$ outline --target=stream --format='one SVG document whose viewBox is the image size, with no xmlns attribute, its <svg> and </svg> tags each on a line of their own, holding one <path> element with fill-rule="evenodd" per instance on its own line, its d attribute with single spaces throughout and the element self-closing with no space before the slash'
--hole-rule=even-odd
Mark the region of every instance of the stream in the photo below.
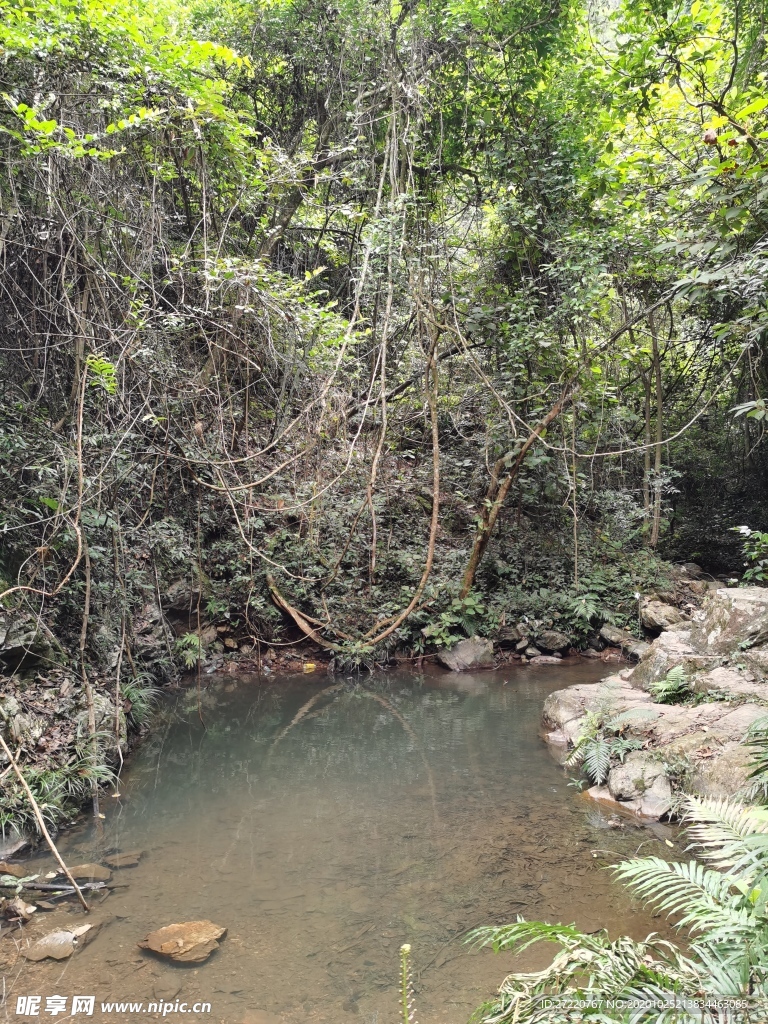
<svg viewBox="0 0 768 1024">
<path fill-rule="evenodd" d="M 537 948 L 520 958 L 467 949 L 461 935 L 475 925 L 511 921 L 518 915 L 640 937 L 661 927 L 614 883 L 604 863 L 637 852 L 665 854 L 665 826 L 608 828 L 606 817 L 572 787 L 538 735 L 541 706 L 549 691 L 606 675 L 606 666 L 582 662 L 471 674 L 390 672 L 354 678 L 211 676 L 162 705 L 152 732 L 124 769 L 119 798 L 103 797 L 105 819 L 97 829 L 89 820 L 61 836 L 60 850 L 70 864 L 97 861 L 116 852 L 142 851 L 139 865 L 114 872 L 112 889 L 90 916 L 105 925 L 95 939 L 67 961 L 31 964 L 9 953 L 11 938 L 4 939 L 6 1020 L 14 1020 L 17 995 L 95 995 L 94 1015 L 38 1016 L 44 1020 L 151 1020 L 160 1015 L 100 1011 L 101 1001 L 208 1000 L 212 1012 L 183 1018 L 230 1024 L 398 1024 L 399 947 L 410 942 L 419 1024 L 463 1024 L 513 966 L 531 969 L 544 965 L 552 950 Z M 207 918 L 229 929 L 218 950 L 203 964 L 172 964 L 136 947 L 148 932 L 167 924 Z M 35 915 L 28 937 L 84 921 L 78 907 L 71 903 Z M 50 856 L 40 851 L 29 871 L 51 867 Z"/>
</svg>

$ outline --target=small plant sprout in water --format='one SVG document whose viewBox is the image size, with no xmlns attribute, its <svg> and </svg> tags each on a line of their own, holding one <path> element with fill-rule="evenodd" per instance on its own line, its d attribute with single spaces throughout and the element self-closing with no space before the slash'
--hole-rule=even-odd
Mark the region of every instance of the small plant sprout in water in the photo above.
<svg viewBox="0 0 768 1024">
<path fill-rule="evenodd" d="M 417 1024 L 415 1005 L 410 974 L 410 961 L 411 945 L 406 943 L 400 947 L 401 965 L 400 994 L 400 1008 L 401 1024 Z"/>
</svg>

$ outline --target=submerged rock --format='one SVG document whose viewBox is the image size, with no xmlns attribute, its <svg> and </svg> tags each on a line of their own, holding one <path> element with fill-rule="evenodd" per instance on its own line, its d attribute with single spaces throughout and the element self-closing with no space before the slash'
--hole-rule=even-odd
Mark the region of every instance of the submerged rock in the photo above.
<svg viewBox="0 0 768 1024">
<path fill-rule="evenodd" d="M 185 962 L 203 962 L 218 948 L 218 940 L 226 935 L 227 929 L 207 920 L 171 924 L 151 933 L 138 945 L 176 961 Z"/>
<path fill-rule="evenodd" d="M 137 866 L 143 854 L 143 851 L 128 851 L 130 852 L 119 853 L 104 857 L 104 863 L 110 868 L 118 870 Z"/>
<path fill-rule="evenodd" d="M 69 868 L 70 873 L 76 881 L 101 881 L 105 882 L 110 880 L 112 876 L 111 871 L 107 868 L 99 864 L 91 863 L 80 864 Z M 58 873 L 63 875 L 63 872 Z"/>
<path fill-rule="evenodd" d="M 4 861 L 0 861 L 0 875 L 9 875 L 18 878 L 28 877 L 29 873 L 28 868 L 22 864 L 12 864 Z"/>
<path fill-rule="evenodd" d="M 495 667 L 492 642 L 488 639 L 475 636 L 469 639 L 461 641 L 449 650 L 440 651 L 437 656 L 440 663 L 452 671 L 471 671 L 481 669 L 491 669 Z"/>
<path fill-rule="evenodd" d="M 30 921 L 37 908 L 34 904 L 28 904 L 18 896 L 5 902 L 4 910 L 6 914 L 22 919 L 24 921 Z"/>
<path fill-rule="evenodd" d="M 60 929 L 47 934 L 27 948 L 22 950 L 22 954 L 26 959 L 37 962 L 46 958 L 61 960 L 70 957 L 76 949 L 82 947 L 95 936 L 101 926 L 92 924 L 86 924 L 70 930 Z"/>
</svg>

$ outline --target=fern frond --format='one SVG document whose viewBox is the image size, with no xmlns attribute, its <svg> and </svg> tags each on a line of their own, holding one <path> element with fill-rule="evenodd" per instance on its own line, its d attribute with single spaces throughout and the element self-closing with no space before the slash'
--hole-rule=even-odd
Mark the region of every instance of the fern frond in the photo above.
<svg viewBox="0 0 768 1024">
<path fill-rule="evenodd" d="M 616 875 L 640 896 L 668 914 L 681 915 L 676 927 L 689 927 L 694 934 L 698 933 L 709 942 L 736 942 L 754 934 L 756 927 L 765 922 L 757 920 L 751 906 L 741 893 L 733 893 L 734 879 L 695 861 L 684 863 L 669 863 L 656 856 L 628 861 L 615 868 Z"/>
<path fill-rule="evenodd" d="M 648 719 L 657 717 L 658 712 L 648 708 L 630 708 L 612 717 L 605 722 L 605 727 L 613 731 L 618 731 L 626 726 L 635 723 L 639 723 Z"/>
<path fill-rule="evenodd" d="M 695 848 L 699 856 L 721 867 L 731 867 L 747 854 L 754 852 L 754 846 L 748 842 L 748 838 L 755 835 L 768 835 L 768 822 L 761 820 L 761 815 L 755 813 L 756 809 L 744 805 L 730 798 L 701 798 L 690 796 L 685 799 L 684 821 L 691 822 L 686 832 L 692 840 L 690 848 Z"/>
<path fill-rule="evenodd" d="M 567 945 L 581 941 L 584 936 L 575 926 L 554 925 L 537 921 L 529 922 L 518 916 L 517 921 L 508 925 L 480 927 L 471 931 L 466 937 L 465 942 L 476 948 L 492 947 L 494 951 L 513 950 L 518 953 L 541 941 L 552 941 Z M 590 942 L 599 944 L 603 931 L 586 937 Z"/>
<path fill-rule="evenodd" d="M 583 759 L 583 769 L 592 780 L 599 785 L 606 781 L 610 770 L 611 756 L 611 749 L 609 744 L 604 738 L 600 737 L 588 743 Z"/>
</svg>

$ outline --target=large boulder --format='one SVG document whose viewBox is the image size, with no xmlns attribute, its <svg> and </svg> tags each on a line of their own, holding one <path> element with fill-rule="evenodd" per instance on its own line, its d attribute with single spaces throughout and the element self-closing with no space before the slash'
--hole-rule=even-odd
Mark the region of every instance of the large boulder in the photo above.
<svg viewBox="0 0 768 1024">
<path fill-rule="evenodd" d="M 461 641 L 451 648 L 438 652 L 438 659 L 441 664 L 452 671 L 461 672 L 482 669 L 493 669 L 495 665 L 492 642 L 488 639 L 475 636 L 469 639 Z"/>
<path fill-rule="evenodd" d="M 709 746 L 699 747 L 698 756 L 693 758 L 694 770 L 687 787 L 688 791 L 700 796 L 717 798 L 736 795 L 747 785 L 750 768 L 750 751 L 743 743 L 732 741 L 721 745 L 713 744 Z"/>
<path fill-rule="evenodd" d="M 631 676 L 633 685 L 648 689 L 651 683 L 664 679 L 673 668 L 681 665 L 688 676 L 697 670 L 709 668 L 716 660 L 714 656 L 700 655 L 689 641 L 689 630 L 680 631 L 663 632 L 647 649 Z"/>
<path fill-rule="evenodd" d="M 683 621 L 683 616 L 679 609 L 654 597 L 645 597 L 640 599 L 639 606 L 640 621 L 644 628 L 654 632 L 659 632 L 667 629 Z"/>
<path fill-rule="evenodd" d="M 635 688 L 619 675 L 613 675 L 598 683 L 575 685 L 562 690 L 554 691 L 545 699 L 542 716 L 546 732 L 546 740 L 557 747 L 576 742 L 586 721 L 586 714 L 591 711 L 598 711 L 608 716 L 628 712 L 628 726 L 632 729 L 636 727 L 645 727 L 660 713 L 651 701 L 650 695 Z"/>
<path fill-rule="evenodd" d="M 627 754 L 624 762 L 611 769 L 608 781 L 608 787 L 612 797 L 617 800 L 626 801 L 636 799 L 644 794 L 658 777 L 665 775 L 664 768 L 658 760 L 653 760 L 647 753 L 640 751 L 633 751 Z"/>
<path fill-rule="evenodd" d="M 737 588 L 726 588 L 722 587 L 709 594 L 700 613 L 696 617 L 691 630 L 691 643 L 698 649 L 721 655 L 762 645 L 768 643 L 768 588 L 753 587 Z"/>
<path fill-rule="evenodd" d="M 639 640 L 627 631 L 605 623 L 600 630 L 600 637 L 612 646 L 620 647 L 625 654 L 635 659 L 640 659 L 646 654 L 650 647 L 645 641 Z"/>
<path fill-rule="evenodd" d="M 538 646 L 546 651 L 554 652 L 561 651 L 569 647 L 571 642 L 569 637 L 565 634 L 557 630 L 547 630 L 538 635 L 537 640 Z"/>
</svg>

